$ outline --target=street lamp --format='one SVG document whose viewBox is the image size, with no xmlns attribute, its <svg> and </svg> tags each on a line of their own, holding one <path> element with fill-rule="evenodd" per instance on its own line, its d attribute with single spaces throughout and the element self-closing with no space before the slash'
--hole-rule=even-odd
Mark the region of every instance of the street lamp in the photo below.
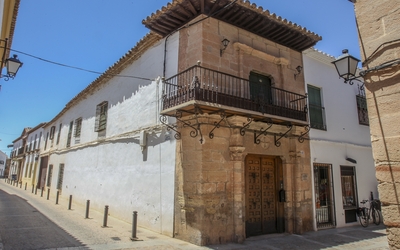
<svg viewBox="0 0 400 250">
<path fill-rule="evenodd" d="M 3 52 L 2 58 L 0 66 L 0 78 L 4 78 L 5 81 L 7 81 L 11 78 L 13 80 L 16 75 L 19 69 L 23 64 L 17 57 L 18 56 L 14 54 L 13 57 L 11 57 L 7 59 L 5 59 L 6 51 L 7 49 L 8 39 L 4 39 L 6 40 L 1 40 L 0 41 L 3 41 L 5 44 Z M 4 66 L 7 68 L 7 74 L 2 74 L 2 70 Z"/>
<path fill-rule="evenodd" d="M 349 82 L 350 86 L 351 85 L 353 84 L 352 80 L 358 80 L 357 78 L 364 76 L 363 71 L 362 72 L 361 71 L 359 76 L 356 76 L 357 66 L 360 61 L 360 60 L 350 55 L 349 54 L 347 49 L 345 49 L 341 52 L 344 53 L 336 59 L 336 60 L 332 62 L 334 64 L 339 75 L 339 77 L 343 78 L 345 83 Z"/>
<path fill-rule="evenodd" d="M 387 68 L 400 65 L 400 58 L 399 58 L 385 62 L 377 66 L 360 71 L 358 76 L 356 76 L 357 65 L 360 60 L 348 54 L 348 50 L 344 49 L 342 52 L 343 54 L 336 59 L 336 60 L 332 62 L 334 64 L 339 75 L 339 77 L 343 78 L 345 83 L 349 82 L 350 85 L 353 85 L 353 79 L 361 82 L 358 78 L 363 77 L 367 74 L 371 72 L 378 71 Z"/>
</svg>

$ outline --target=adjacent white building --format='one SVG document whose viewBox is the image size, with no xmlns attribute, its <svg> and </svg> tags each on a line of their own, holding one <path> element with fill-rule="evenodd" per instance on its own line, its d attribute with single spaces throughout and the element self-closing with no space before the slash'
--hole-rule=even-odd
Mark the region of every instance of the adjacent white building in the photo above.
<svg viewBox="0 0 400 250">
<path fill-rule="evenodd" d="M 352 85 L 343 83 L 343 79 L 339 79 L 335 68 L 331 62 L 336 58 L 310 48 L 303 53 L 305 82 L 308 91 L 309 111 L 311 129 L 310 134 L 311 160 L 313 167 L 314 194 L 313 198 L 314 204 L 315 228 L 340 227 L 351 225 L 357 221 L 355 210 L 361 201 L 373 197 L 378 199 L 377 184 L 371 145 L 365 96 L 362 82 L 355 80 Z"/>
<path fill-rule="evenodd" d="M 39 173 L 39 187 L 49 188 L 54 195 L 58 189 L 64 197 L 74 196 L 74 202 L 84 204 L 90 199 L 91 208 L 101 210 L 107 205 L 111 214 L 127 221 L 132 221 L 132 211 L 138 211 L 140 218 L 139 224 L 152 230 L 172 236 L 173 232 L 175 145 L 174 137 L 160 125 L 159 116 L 162 81 L 158 76 L 163 75 L 163 58 L 164 44 L 156 34 L 149 34 L 130 51 L 128 56 L 124 57 L 67 104 L 64 110 L 44 126 Z M 171 76 L 177 72 L 177 36 L 173 35 L 168 40 L 168 52 L 166 74 Z M 116 74 L 129 77 L 107 77 Z M 140 80 L 134 76 L 141 76 Z"/>
<path fill-rule="evenodd" d="M 5 171 L 6 163 L 8 157 L 7 156 L 4 152 L 0 151 L 0 178 L 3 178 L 4 176 Z"/>
<path fill-rule="evenodd" d="M 24 150 L 24 155 L 23 160 L 21 163 L 23 166 L 21 173 L 18 179 L 21 182 L 25 185 L 30 186 L 37 186 L 39 189 L 40 179 L 41 173 L 38 173 L 39 153 L 40 145 L 42 138 L 43 131 L 43 127 L 46 123 L 41 123 L 33 128 L 29 129 L 26 134 L 24 142 L 25 143 Z M 44 172 L 43 176 L 47 175 Z"/>
</svg>

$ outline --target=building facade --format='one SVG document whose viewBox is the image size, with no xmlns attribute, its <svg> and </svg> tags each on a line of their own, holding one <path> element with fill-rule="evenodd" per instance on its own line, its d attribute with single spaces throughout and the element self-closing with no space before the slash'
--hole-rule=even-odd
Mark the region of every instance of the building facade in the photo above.
<svg viewBox="0 0 400 250">
<path fill-rule="evenodd" d="M 26 140 L 24 150 L 24 160 L 22 164 L 21 174 L 19 177 L 18 181 L 30 187 L 34 185 L 37 189 L 43 187 L 40 185 L 42 180 L 39 178 L 42 176 L 40 172 L 38 174 L 39 151 L 42 138 L 43 129 L 44 123 L 41 123 L 28 131 L 26 135 Z"/>
<path fill-rule="evenodd" d="M 25 163 L 26 157 L 25 153 L 27 149 L 27 143 L 28 133 L 31 128 L 27 127 L 28 128 L 24 128 L 21 134 L 18 138 L 13 141 L 13 149 L 11 153 L 11 164 L 8 178 L 13 179 L 19 182 L 22 181 L 23 171 Z"/>
<path fill-rule="evenodd" d="M 398 17 L 400 11 L 398 7 L 399 2 L 395 0 L 377 1 L 368 0 L 362 1 L 351 0 L 354 4 L 358 27 L 362 64 L 366 71 L 364 76 L 371 131 L 371 138 L 377 178 L 379 183 L 378 188 L 383 207 L 382 212 L 388 232 L 388 241 L 391 249 L 400 249 L 400 166 L 399 141 L 400 133 L 397 125 L 400 114 L 399 110 L 400 100 L 400 63 L 400 50 L 399 35 L 400 27 Z"/>
<path fill-rule="evenodd" d="M 331 227 L 341 227 L 357 223 L 356 210 L 361 200 L 370 200 L 371 196 L 376 199 L 378 198 L 377 185 L 371 144 L 368 114 L 364 87 L 361 81 L 352 85 L 344 84 L 342 79 L 338 79 L 336 70 L 332 62 L 335 58 L 314 49 L 309 49 L 304 52 L 304 70 L 306 86 L 308 90 L 308 102 L 311 130 L 309 134 L 311 151 L 311 162 L 313 169 L 313 177 L 315 228 L 320 229 Z"/>
<path fill-rule="evenodd" d="M 321 38 L 315 34 L 246 2 L 239 1 L 228 5 L 215 2 L 185 0 L 176 1 L 144 20 L 143 24 L 151 30 L 135 47 L 68 103 L 62 111 L 43 127 L 39 168 L 40 178 L 47 189 L 60 191 L 63 198 L 74 195 L 74 201 L 83 204 L 90 198 L 92 207 L 99 210 L 108 204 L 114 216 L 130 221 L 132 211 L 137 210 L 141 218 L 139 225 L 155 231 L 200 245 L 243 241 L 246 237 L 270 233 L 302 233 L 313 229 L 312 172 L 309 147 L 306 93 L 303 73 L 299 70 L 303 67 L 302 51 L 312 46 Z M 232 14 L 246 12 L 244 20 L 237 21 Z M 118 73 L 133 78 L 118 77 Z M 214 11 L 219 14 L 207 16 Z M 255 20 L 262 25 L 254 25 Z"/>
<path fill-rule="evenodd" d="M 329 227 L 342 227 L 356 222 L 355 209 L 360 201 L 371 197 L 378 198 L 374 174 L 368 123 L 372 121 L 366 112 L 364 88 L 356 85 L 348 86 L 339 79 L 331 62 L 333 58 L 314 50 L 307 50 L 321 39 L 319 36 L 247 2 L 239 1 L 230 4 L 217 1 L 184 0 L 173 2 L 145 19 L 142 23 L 151 30 L 138 44 L 67 104 L 59 114 L 39 129 L 24 132 L 14 143 L 13 159 L 16 171 L 24 182 L 37 183 L 38 187 L 60 192 L 62 199 L 74 195 L 74 202 L 83 204 L 90 199 L 92 208 L 102 210 L 107 204 L 113 216 L 129 221 L 133 211 L 139 211 L 139 225 L 160 233 L 201 245 L 235 242 L 243 242 L 245 238 L 256 235 L 274 233 L 299 233 Z M 40 144 L 34 135 L 42 134 Z M 28 175 L 36 172 L 36 180 Z"/>
<path fill-rule="evenodd" d="M 4 152 L 0 151 L 0 178 L 4 178 L 5 174 L 6 165 L 8 158 L 6 154 Z"/>
</svg>

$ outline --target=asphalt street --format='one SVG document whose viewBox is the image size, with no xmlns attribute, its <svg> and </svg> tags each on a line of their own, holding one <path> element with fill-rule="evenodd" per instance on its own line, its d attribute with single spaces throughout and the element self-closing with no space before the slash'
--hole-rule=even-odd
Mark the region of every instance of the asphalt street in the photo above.
<svg viewBox="0 0 400 250">
<path fill-rule="evenodd" d="M 68 209 L 69 204 L 67 198 L 60 198 L 58 206 L 55 202 L 55 196 L 50 196 L 48 201 L 45 195 L 41 196 L 40 191 L 36 195 L 29 190 L 24 190 L 24 187 L 11 185 L 0 179 L 0 250 L 51 249 L 140 249 L 150 250 L 157 249 L 164 249 L 168 250 L 175 249 L 209 249 L 230 250 L 265 249 L 275 250 L 280 249 L 305 249 L 309 250 L 318 249 L 389 249 L 384 225 L 377 226 L 373 224 L 365 229 L 359 225 L 341 228 L 326 229 L 315 232 L 308 232 L 302 235 L 286 234 L 280 234 L 266 235 L 248 238 L 243 244 L 234 244 L 214 245 L 201 247 L 141 228 L 137 229 L 137 240 L 132 242 L 132 224 L 109 216 L 107 226 L 102 228 L 104 215 L 101 211 L 90 210 L 90 219 L 85 219 L 86 208 L 72 202 L 72 209 Z"/>
</svg>

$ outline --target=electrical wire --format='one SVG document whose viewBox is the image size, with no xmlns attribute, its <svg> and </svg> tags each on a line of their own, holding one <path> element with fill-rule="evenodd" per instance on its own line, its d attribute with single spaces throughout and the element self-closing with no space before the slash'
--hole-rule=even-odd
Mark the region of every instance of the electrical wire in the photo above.
<svg viewBox="0 0 400 250">
<path fill-rule="evenodd" d="M 136 79 L 153 81 L 154 79 L 147 78 L 135 76 L 128 75 L 112 74 L 107 74 L 100 72 L 86 69 L 74 66 L 68 65 L 61 63 L 56 62 L 49 60 L 36 56 L 17 50 L 13 49 L 8 49 L 11 51 L 28 56 L 42 61 L 60 66 L 74 69 L 91 73 L 108 76 L 123 77 L 128 78 L 132 78 Z"/>
</svg>

